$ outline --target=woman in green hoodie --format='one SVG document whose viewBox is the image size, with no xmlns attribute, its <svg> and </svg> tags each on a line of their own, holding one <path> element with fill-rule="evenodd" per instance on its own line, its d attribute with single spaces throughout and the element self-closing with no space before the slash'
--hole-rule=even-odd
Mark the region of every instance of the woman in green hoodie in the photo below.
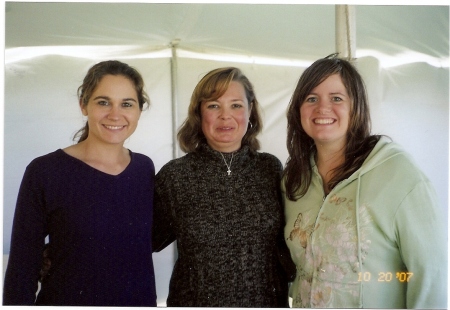
<svg viewBox="0 0 450 310">
<path fill-rule="evenodd" d="M 290 291 L 294 307 L 326 308 L 447 308 L 447 233 L 442 210 L 438 205 L 435 192 L 429 180 L 417 167 L 410 156 L 388 138 L 370 134 L 370 118 L 365 87 L 362 78 L 350 62 L 333 55 L 317 61 L 304 71 L 293 94 L 288 111 L 288 132 L 287 143 L 289 154 L 282 183 L 286 216 L 285 237 L 293 260 L 297 266 L 297 275 Z"/>
</svg>

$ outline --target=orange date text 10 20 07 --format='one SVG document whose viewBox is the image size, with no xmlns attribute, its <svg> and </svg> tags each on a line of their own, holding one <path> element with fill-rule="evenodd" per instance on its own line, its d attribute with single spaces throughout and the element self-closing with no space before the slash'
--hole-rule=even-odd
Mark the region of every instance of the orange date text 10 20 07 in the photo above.
<svg viewBox="0 0 450 310">
<path fill-rule="evenodd" d="M 395 275 L 395 279 L 393 273 L 389 272 L 379 272 L 378 275 L 377 281 L 380 282 L 390 282 L 394 279 L 399 281 L 400 282 L 409 282 L 413 275 L 413 273 L 411 272 L 396 272 Z M 368 282 L 372 280 L 372 276 L 370 272 L 359 272 L 358 275 L 358 281 L 361 282 L 361 281 Z"/>
</svg>

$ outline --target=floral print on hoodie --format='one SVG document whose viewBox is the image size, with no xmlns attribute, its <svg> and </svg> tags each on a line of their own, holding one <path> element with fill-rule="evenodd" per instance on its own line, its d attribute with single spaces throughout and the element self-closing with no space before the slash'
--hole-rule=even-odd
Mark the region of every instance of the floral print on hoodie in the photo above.
<svg viewBox="0 0 450 310">
<path fill-rule="evenodd" d="M 359 271 L 358 250 L 358 238 L 362 253 L 362 262 L 370 247 L 369 233 L 371 229 L 370 225 L 371 219 L 366 206 L 362 205 L 359 209 L 360 225 L 360 233 L 358 237 L 354 213 L 355 207 L 352 200 L 334 195 L 329 200 L 333 203 L 330 207 L 334 208 L 335 217 L 321 213 L 318 221 L 325 224 L 315 226 L 314 219 L 309 213 L 303 214 L 299 213 L 289 237 L 291 241 L 298 242 L 304 250 L 296 253 L 306 263 L 298 268 L 297 278 L 300 283 L 300 290 L 293 303 L 302 307 L 309 307 L 311 303 L 314 307 L 323 308 L 335 298 L 346 298 L 347 294 L 351 299 L 359 296 L 359 286 L 357 280 L 355 283 L 355 273 Z M 311 289 L 315 270 L 318 277 L 314 281 L 324 283 Z M 313 231 L 317 237 L 316 243 L 312 245 L 308 241 Z M 326 249 L 329 254 L 324 256 L 322 249 Z M 333 262 L 346 262 L 343 264 L 337 264 Z"/>
</svg>

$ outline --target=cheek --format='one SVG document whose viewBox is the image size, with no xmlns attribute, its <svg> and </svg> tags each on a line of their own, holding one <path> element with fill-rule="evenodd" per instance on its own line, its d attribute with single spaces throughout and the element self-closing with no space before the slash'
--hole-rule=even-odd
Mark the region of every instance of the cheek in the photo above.
<svg viewBox="0 0 450 310">
<path fill-rule="evenodd" d="M 302 127 L 304 127 L 307 121 L 308 117 L 308 110 L 303 106 L 299 109 L 299 113 L 298 115 L 300 119 L 300 124 L 301 122 Z"/>
<path fill-rule="evenodd" d="M 141 112 L 137 113 L 132 116 L 132 120 L 134 121 L 136 127 L 140 119 L 141 113 L 139 113 Z"/>
<path fill-rule="evenodd" d="M 201 123 L 203 131 L 206 129 L 210 128 L 213 124 L 213 120 L 214 118 L 211 112 L 207 110 L 203 110 L 201 113 Z"/>
<path fill-rule="evenodd" d="M 234 118 L 240 123 L 247 123 L 247 122 L 250 117 L 250 111 L 247 109 L 243 110 L 241 110 L 237 112 L 234 114 Z"/>
<path fill-rule="evenodd" d="M 140 119 L 142 112 L 140 109 L 137 116 L 138 121 Z"/>
<path fill-rule="evenodd" d="M 341 118 L 341 119 L 345 119 L 347 123 L 348 122 L 349 124 L 350 118 L 350 108 L 348 107 L 343 107 L 339 112 L 339 114 Z"/>
<path fill-rule="evenodd" d="M 247 114 L 241 114 L 235 118 L 237 119 L 237 120 L 239 124 L 246 125 L 249 118 L 249 115 Z"/>
<path fill-rule="evenodd" d="M 121 115 L 125 118 L 130 121 L 135 121 L 139 120 L 141 115 L 142 111 L 136 108 L 137 109 L 124 109 L 121 111 Z M 106 114 L 109 114 L 109 112 L 106 112 Z"/>
<path fill-rule="evenodd" d="M 83 111 L 85 111 L 84 117 L 85 115 L 87 118 L 87 120 L 91 120 L 93 121 L 97 120 L 101 118 L 100 113 L 98 111 L 91 109 L 87 108 Z"/>
</svg>

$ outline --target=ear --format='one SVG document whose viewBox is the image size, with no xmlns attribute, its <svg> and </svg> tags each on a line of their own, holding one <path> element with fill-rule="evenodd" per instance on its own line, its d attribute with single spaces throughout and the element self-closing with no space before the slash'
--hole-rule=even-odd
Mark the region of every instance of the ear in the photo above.
<svg viewBox="0 0 450 310">
<path fill-rule="evenodd" d="M 84 104 L 83 106 L 82 99 L 79 100 L 79 104 L 82 114 L 84 115 L 82 116 L 87 116 L 88 114 L 87 110 L 85 105 Z"/>
</svg>

